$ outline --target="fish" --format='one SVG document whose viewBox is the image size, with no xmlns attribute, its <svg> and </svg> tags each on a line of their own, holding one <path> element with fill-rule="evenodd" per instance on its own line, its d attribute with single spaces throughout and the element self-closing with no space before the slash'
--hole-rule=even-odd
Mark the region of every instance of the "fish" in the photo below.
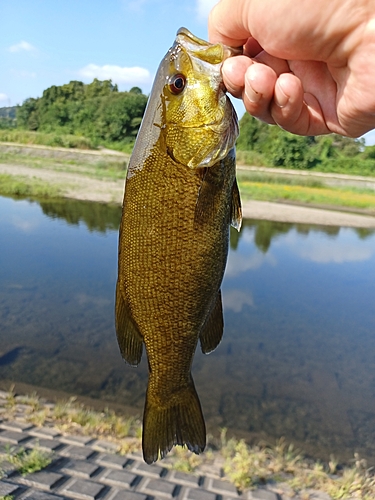
<svg viewBox="0 0 375 500">
<path fill-rule="evenodd" d="M 149 464 L 163 458 L 176 445 L 180 445 L 199 455 L 206 446 L 206 428 L 201 406 L 191 374 L 192 363 L 199 338 L 202 353 L 211 353 L 220 342 L 223 334 L 223 315 L 221 286 L 227 259 L 230 224 L 240 230 L 242 217 L 239 191 L 237 186 L 234 147 L 238 132 L 238 119 L 222 80 L 221 65 L 226 58 L 235 54 L 235 50 L 220 44 L 212 44 L 195 36 L 185 28 L 180 28 L 172 46 L 160 63 L 128 166 L 119 234 L 118 277 L 116 287 L 115 322 L 118 343 L 123 359 L 133 367 L 140 363 L 144 345 L 147 354 L 149 374 L 143 418 L 142 445 L 144 461 Z"/>
</svg>

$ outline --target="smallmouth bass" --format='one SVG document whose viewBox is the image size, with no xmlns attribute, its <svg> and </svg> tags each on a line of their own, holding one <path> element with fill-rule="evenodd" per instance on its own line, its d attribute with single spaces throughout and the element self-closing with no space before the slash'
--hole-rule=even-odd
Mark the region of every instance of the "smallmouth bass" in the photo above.
<svg viewBox="0 0 375 500">
<path fill-rule="evenodd" d="M 223 335 L 223 315 L 220 289 L 227 258 L 230 223 L 240 230 L 242 216 L 239 192 L 236 181 L 234 145 L 238 134 L 237 116 L 226 94 L 221 75 L 221 63 L 236 51 L 220 44 L 213 45 L 192 35 L 186 28 L 180 28 L 174 43 L 160 64 L 130 161 L 126 181 L 119 241 L 118 278 L 116 289 L 116 332 L 122 356 L 131 366 L 140 363 L 144 343 L 147 352 L 149 376 L 143 420 L 142 444 L 144 460 L 151 463 L 163 457 L 175 445 L 186 445 L 192 452 L 201 453 L 206 443 L 205 423 L 191 374 L 191 367 L 198 339 L 203 353 L 209 353 L 217 347 Z"/>
</svg>

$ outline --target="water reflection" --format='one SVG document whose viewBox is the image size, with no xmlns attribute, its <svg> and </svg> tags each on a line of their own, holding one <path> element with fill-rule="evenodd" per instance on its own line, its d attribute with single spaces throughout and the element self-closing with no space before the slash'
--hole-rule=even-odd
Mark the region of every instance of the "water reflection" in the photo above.
<svg viewBox="0 0 375 500">
<path fill-rule="evenodd" d="M 49 217 L 65 219 L 70 224 L 76 225 L 83 223 L 91 231 L 105 232 L 111 230 L 118 230 L 121 217 L 121 208 L 116 205 L 94 203 L 62 199 L 64 200 L 41 201 L 40 204 L 44 214 Z"/>
<path fill-rule="evenodd" d="M 326 458 L 332 453 L 349 460 L 356 449 L 375 463 L 375 444 L 373 440 L 375 420 L 375 233 L 367 231 L 245 220 L 242 233 L 232 233 L 231 246 L 223 288 L 225 315 L 224 339 L 216 351 L 207 357 L 197 352 L 194 363 L 194 376 L 210 431 L 225 426 L 248 439 L 273 441 L 282 436 L 314 455 Z M 126 366 L 119 355 L 113 327 L 114 291 L 116 272 L 119 208 L 82 202 L 35 203 L 0 197 L 0 238 L 2 242 L 0 274 L 0 378 L 102 399 L 106 403 L 121 403 L 142 411 L 147 377 L 147 368 L 145 358 L 137 369 Z"/>
</svg>

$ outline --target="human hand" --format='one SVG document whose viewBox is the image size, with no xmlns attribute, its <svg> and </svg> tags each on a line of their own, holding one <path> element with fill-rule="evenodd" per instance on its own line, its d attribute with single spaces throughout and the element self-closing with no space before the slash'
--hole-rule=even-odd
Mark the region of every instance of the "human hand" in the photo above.
<svg viewBox="0 0 375 500">
<path fill-rule="evenodd" d="M 295 2 L 288 0 L 221 0 L 211 11 L 209 22 L 209 35 L 212 42 L 220 42 L 233 47 L 244 46 L 244 55 L 228 58 L 223 65 L 223 78 L 228 91 L 236 97 L 242 98 L 247 112 L 268 123 L 277 124 L 285 130 L 301 135 L 319 135 L 333 132 L 354 137 L 358 137 L 375 127 L 375 0 L 359 0 L 355 3 L 342 0 L 302 0 Z"/>
</svg>

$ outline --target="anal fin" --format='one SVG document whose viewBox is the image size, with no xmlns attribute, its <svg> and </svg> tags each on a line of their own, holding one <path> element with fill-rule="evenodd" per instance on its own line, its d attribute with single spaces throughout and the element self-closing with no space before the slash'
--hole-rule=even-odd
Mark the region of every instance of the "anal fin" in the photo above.
<svg viewBox="0 0 375 500">
<path fill-rule="evenodd" d="M 237 180 L 235 178 L 232 189 L 231 213 L 231 225 L 240 232 L 242 221 L 242 212 L 240 196 Z"/>
<path fill-rule="evenodd" d="M 221 291 L 219 290 L 214 306 L 211 311 L 204 325 L 199 337 L 200 339 L 201 349 L 204 354 L 207 354 L 213 351 L 219 344 L 222 338 L 224 325 L 222 304 Z"/>
<path fill-rule="evenodd" d="M 143 347 L 143 340 L 137 326 L 132 318 L 130 309 L 121 292 L 121 288 L 119 282 L 117 282 L 116 291 L 115 319 L 117 339 L 121 353 L 126 362 L 131 365 L 134 366 L 138 365 L 141 359 Z"/>
</svg>

